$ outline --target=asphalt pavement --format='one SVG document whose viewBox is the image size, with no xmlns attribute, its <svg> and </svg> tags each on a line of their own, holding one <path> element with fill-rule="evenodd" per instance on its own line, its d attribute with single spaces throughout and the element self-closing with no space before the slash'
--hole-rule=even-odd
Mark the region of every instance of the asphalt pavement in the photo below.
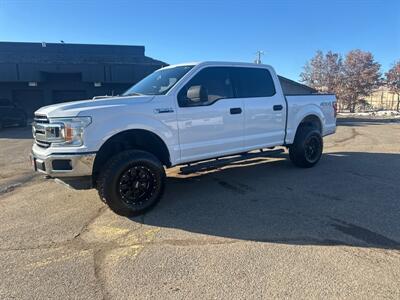
<svg viewBox="0 0 400 300">
<path fill-rule="evenodd" d="M 95 190 L 75 191 L 31 171 L 28 156 L 32 143 L 30 129 L 12 128 L 0 130 L 0 299 L 185 299 L 332 298 L 400 298 L 400 124 L 385 122 L 346 122 L 342 121 L 336 134 L 325 138 L 324 154 L 319 164 L 312 169 L 298 169 L 291 164 L 286 152 L 273 158 L 255 158 L 188 175 L 180 174 L 179 168 L 169 169 L 165 196 L 155 209 L 143 216 L 131 219 L 116 216 L 99 199 Z"/>
</svg>

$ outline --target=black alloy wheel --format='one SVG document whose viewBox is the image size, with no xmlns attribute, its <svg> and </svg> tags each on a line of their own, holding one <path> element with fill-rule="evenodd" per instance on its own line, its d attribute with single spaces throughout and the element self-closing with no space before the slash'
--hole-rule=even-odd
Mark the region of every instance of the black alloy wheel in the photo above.
<svg viewBox="0 0 400 300">
<path fill-rule="evenodd" d="M 319 158 L 321 149 L 320 140 L 317 136 L 313 135 L 306 140 L 304 145 L 305 151 L 305 158 L 306 158 L 308 162 L 313 163 Z"/>
<path fill-rule="evenodd" d="M 117 154 L 108 161 L 102 169 L 97 179 L 97 188 L 100 198 L 116 213 L 120 215 L 129 217 L 142 214 L 149 210 L 157 204 L 163 194 L 165 183 L 165 171 L 163 166 L 159 159 L 152 154 L 141 150 L 128 150 Z"/>
<path fill-rule="evenodd" d="M 154 193 L 156 189 L 156 177 L 154 173 L 147 167 L 142 165 L 136 165 L 129 168 L 124 172 L 122 174 L 119 180 L 118 186 L 118 190 L 122 200 L 125 203 L 129 206 L 139 206 L 150 199 Z"/>
<path fill-rule="evenodd" d="M 314 166 L 320 159 L 322 155 L 323 149 L 323 140 L 320 131 L 312 127 L 308 126 L 300 126 L 296 134 L 295 139 L 293 143 L 289 148 L 289 155 L 290 159 L 296 166 L 304 168 L 309 168 Z"/>
</svg>

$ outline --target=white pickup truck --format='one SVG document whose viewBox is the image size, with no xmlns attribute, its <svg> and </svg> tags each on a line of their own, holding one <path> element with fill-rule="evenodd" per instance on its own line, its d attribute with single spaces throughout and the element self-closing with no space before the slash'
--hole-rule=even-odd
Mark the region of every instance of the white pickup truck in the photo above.
<svg viewBox="0 0 400 300">
<path fill-rule="evenodd" d="M 298 167 L 312 167 L 319 161 L 323 148 L 322 137 L 334 133 L 336 129 L 336 99 L 334 95 L 284 95 L 278 78 L 273 68 L 266 65 L 224 62 L 202 62 L 174 65 L 157 70 L 119 96 L 90 100 L 70 102 L 43 107 L 36 111 L 33 126 L 34 143 L 31 158 L 34 170 L 70 183 L 87 182 L 98 190 L 100 196 L 115 213 L 126 216 L 141 214 L 154 206 L 162 196 L 165 183 L 165 168 L 246 153 L 276 146 L 288 147 L 290 160 Z"/>
</svg>

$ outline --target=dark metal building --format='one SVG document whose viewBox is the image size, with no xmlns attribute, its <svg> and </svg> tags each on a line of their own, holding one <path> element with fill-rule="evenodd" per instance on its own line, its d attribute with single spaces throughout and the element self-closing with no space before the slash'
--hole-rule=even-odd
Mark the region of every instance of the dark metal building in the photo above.
<svg viewBox="0 0 400 300">
<path fill-rule="evenodd" d="M 145 46 L 94 45 L 82 44 L 28 43 L 0 42 L 0 99 L 9 99 L 24 109 L 31 116 L 34 111 L 42 106 L 65 101 L 91 98 L 95 96 L 119 94 L 138 81 L 155 70 L 168 64 L 145 56 Z"/>
<path fill-rule="evenodd" d="M 119 94 L 138 81 L 155 70 L 168 64 L 145 56 L 145 46 L 97 45 L 81 44 L 0 42 L 0 100 L 9 99 L 26 111 L 29 117 L 41 106 L 67 101 L 92 98 L 101 95 L 114 95 Z M 314 89 L 283 77 L 279 76 L 282 87 L 285 94 L 305 94 L 316 93 Z"/>
</svg>

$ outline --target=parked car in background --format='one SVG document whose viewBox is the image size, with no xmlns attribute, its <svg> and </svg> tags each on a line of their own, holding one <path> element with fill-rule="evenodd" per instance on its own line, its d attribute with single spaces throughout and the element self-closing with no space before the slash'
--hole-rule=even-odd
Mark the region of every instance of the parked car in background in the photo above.
<svg viewBox="0 0 400 300">
<path fill-rule="evenodd" d="M 225 156 L 242 155 L 257 149 L 261 155 L 266 147 L 283 146 L 288 148 L 291 161 L 297 166 L 307 168 L 314 166 L 320 159 L 323 149 L 322 137 L 334 133 L 336 129 L 336 95 L 311 94 L 307 95 L 284 95 L 278 77 L 272 67 L 263 65 L 223 62 L 205 62 L 200 63 L 174 65 L 158 70 L 142 80 L 122 95 L 115 97 L 58 104 L 44 107 L 36 111 L 33 129 L 35 141 L 32 151 L 32 162 L 35 170 L 66 181 L 89 179 L 90 184 L 97 188 L 100 196 L 114 212 L 127 216 L 143 213 L 155 205 L 161 197 L 165 182 L 165 167 L 195 163 Z"/>
<path fill-rule="evenodd" d="M 13 102 L 7 99 L 0 99 L 0 129 L 4 127 L 11 126 L 15 126 L 26 127 L 27 125 L 27 116 L 25 112 L 22 108 L 17 107 Z"/>
</svg>

